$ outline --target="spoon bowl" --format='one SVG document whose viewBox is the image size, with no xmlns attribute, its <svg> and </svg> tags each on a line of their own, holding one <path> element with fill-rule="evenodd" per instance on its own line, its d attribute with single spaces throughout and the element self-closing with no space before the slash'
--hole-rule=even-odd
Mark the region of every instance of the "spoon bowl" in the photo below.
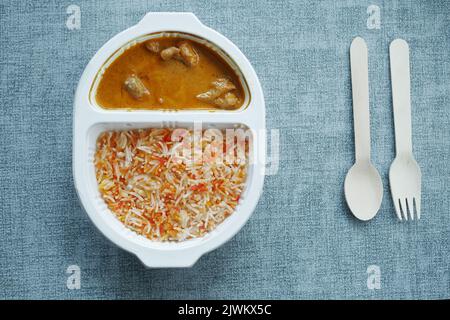
<svg viewBox="0 0 450 320">
<path fill-rule="evenodd" d="M 377 170 L 370 161 L 366 161 L 362 162 L 356 162 L 349 170 L 345 179 L 344 188 L 346 201 L 350 209 L 355 217 L 363 221 L 366 221 L 372 219 L 378 211 L 381 205 L 383 193 L 383 187 L 381 178 Z"/>
</svg>

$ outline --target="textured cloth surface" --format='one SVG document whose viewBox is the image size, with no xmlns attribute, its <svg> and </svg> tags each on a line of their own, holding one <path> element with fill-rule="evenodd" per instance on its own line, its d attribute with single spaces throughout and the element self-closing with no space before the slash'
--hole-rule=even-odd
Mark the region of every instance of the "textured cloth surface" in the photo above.
<svg viewBox="0 0 450 320">
<path fill-rule="evenodd" d="M 21 1 L 0 3 L 0 97 L 0 298 L 124 298 L 165 298 L 169 299 L 244 298 L 331 299 L 450 298 L 450 106 L 450 2 L 444 1 L 240 1 L 236 0 L 206 1 Z M 72 146 L 72 106 L 75 89 L 80 76 L 92 55 L 112 36 L 136 23 L 149 11 L 193 11 L 202 22 L 225 35 L 241 49 L 255 68 L 265 92 L 268 128 L 280 129 L 280 165 L 278 174 L 266 177 L 263 195 L 251 219 L 233 239 L 218 249 L 204 256 L 190 269 L 146 269 L 136 257 L 116 247 L 97 231 L 81 207 L 74 188 L 71 168 Z M 413 140 L 415 156 L 422 169 L 422 221 L 402 224 L 396 220 L 388 182 L 388 170 L 395 153 L 388 52 L 389 42 L 398 37 L 406 39 L 411 46 Z M 351 216 L 344 199 L 343 180 L 354 159 L 353 127 L 349 62 L 349 44 L 356 35 L 365 37 L 369 50 L 369 63 L 373 162 L 381 173 L 384 186 L 384 199 L 378 215 L 370 223 L 361 223 Z M 81 29 L 72 31 L 66 27 L 67 7 L 73 3 L 81 8 Z M 81 270 L 81 289 L 68 290 L 66 268 L 77 264 Z M 380 267 L 382 288 L 369 291 L 367 268 L 372 264 Z M 367 7 L 372 4 L 378 5 L 381 11 L 381 29 L 369 29 Z"/>
</svg>

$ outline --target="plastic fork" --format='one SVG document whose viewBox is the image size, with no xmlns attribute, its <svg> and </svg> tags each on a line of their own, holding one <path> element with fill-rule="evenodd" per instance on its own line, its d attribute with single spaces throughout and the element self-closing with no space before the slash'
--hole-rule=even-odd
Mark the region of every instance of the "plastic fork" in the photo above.
<svg viewBox="0 0 450 320">
<path fill-rule="evenodd" d="M 412 150 L 411 117 L 410 88 L 410 77 L 409 48 L 407 42 L 401 39 L 395 39 L 390 46 L 390 63 L 395 132 L 396 156 L 390 167 L 389 175 L 391 192 L 396 212 L 398 219 L 403 220 L 414 220 L 414 218 L 420 219 L 421 203 L 421 171 L 419 166 L 414 158 Z"/>
</svg>

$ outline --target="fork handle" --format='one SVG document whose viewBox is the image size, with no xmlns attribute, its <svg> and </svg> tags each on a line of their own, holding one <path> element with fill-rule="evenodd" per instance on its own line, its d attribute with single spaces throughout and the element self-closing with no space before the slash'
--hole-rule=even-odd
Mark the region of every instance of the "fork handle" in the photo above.
<svg viewBox="0 0 450 320">
<path fill-rule="evenodd" d="M 356 162 L 360 161 L 366 161 L 370 160 L 370 142 L 370 130 L 369 95 L 368 72 L 368 52 L 366 43 L 361 37 L 357 37 L 351 42 L 350 52 L 351 74 L 353 108 L 354 125 L 355 147 L 355 154 Z"/>
<path fill-rule="evenodd" d="M 409 48 L 407 42 L 401 39 L 396 39 L 390 43 L 390 63 L 392 90 L 392 98 L 394 115 L 395 139 L 396 151 L 397 155 L 412 155 L 411 119 L 410 86 L 410 75 L 409 52 Z"/>
</svg>

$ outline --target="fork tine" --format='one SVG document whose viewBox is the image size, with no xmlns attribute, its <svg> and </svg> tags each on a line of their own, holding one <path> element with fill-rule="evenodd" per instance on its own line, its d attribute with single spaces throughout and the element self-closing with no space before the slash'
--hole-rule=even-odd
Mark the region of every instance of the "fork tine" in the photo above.
<svg viewBox="0 0 450 320">
<path fill-rule="evenodd" d="M 421 216 L 421 198 L 420 194 L 414 198 L 415 205 L 416 209 L 417 219 L 419 220 Z"/>
<path fill-rule="evenodd" d="M 403 217 L 407 222 L 408 218 L 406 202 L 406 197 L 405 200 L 404 198 L 402 202 L 402 199 L 399 199 L 400 207 Z"/>
<path fill-rule="evenodd" d="M 397 201 L 393 201 L 394 203 L 395 211 L 397 216 L 400 221 L 402 221 L 402 218 L 400 208 L 400 204 L 399 200 Z"/>
<path fill-rule="evenodd" d="M 406 198 L 407 205 L 409 213 L 410 219 L 413 220 L 414 220 L 414 207 L 413 198 Z"/>
</svg>

